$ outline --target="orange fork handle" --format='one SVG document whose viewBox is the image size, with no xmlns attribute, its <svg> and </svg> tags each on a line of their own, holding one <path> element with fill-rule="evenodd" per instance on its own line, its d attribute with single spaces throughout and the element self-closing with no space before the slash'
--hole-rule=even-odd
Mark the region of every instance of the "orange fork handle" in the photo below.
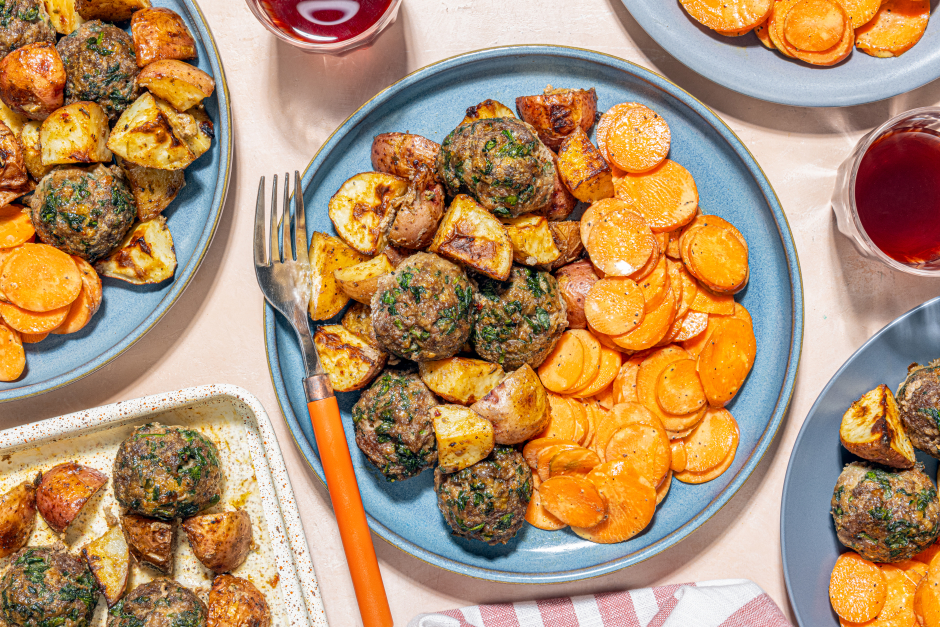
<svg viewBox="0 0 940 627">
<path fill-rule="evenodd" d="M 307 403 L 327 484 L 364 627 L 392 627 L 393 621 L 356 479 L 337 403 L 335 396 Z"/>
</svg>

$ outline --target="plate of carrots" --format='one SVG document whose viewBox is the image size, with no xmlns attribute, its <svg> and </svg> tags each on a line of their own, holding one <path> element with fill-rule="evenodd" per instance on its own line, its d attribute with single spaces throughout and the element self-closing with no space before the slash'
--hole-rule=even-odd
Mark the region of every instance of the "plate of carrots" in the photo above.
<svg viewBox="0 0 940 627">
<path fill-rule="evenodd" d="M 655 41 L 678 60 L 706 78 L 745 95 L 781 104 L 824 107 L 857 105 L 889 98 L 913 90 L 940 77 L 940 28 L 931 17 L 931 0 L 679 0 L 665 4 L 656 0 L 622 0 L 632 16 Z"/>
</svg>

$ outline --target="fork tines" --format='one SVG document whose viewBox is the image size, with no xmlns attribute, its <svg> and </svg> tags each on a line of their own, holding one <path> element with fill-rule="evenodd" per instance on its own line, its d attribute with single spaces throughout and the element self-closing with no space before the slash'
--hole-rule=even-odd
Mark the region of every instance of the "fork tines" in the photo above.
<svg viewBox="0 0 940 627">
<path fill-rule="evenodd" d="M 306 265 L 308 261 L 303 193 L 299 171 L 294 172 L 293 214 L 293 227 L 291 226 L 290 185 L 289 174 L 285 174 L 280 215 L 278 215 L 278 175 L 274 175 L 272 179 L 270 225 L 267 237 L 265 231 L 265 176 L 260 179 L 256 209 L 254 237 L 254 246 L 255 265 L 260 266 L 268 266 L 272 264 L 298 262 Z M 265 240 L 269 240 L 269 247 L 265 245 Z"/>
</svg>

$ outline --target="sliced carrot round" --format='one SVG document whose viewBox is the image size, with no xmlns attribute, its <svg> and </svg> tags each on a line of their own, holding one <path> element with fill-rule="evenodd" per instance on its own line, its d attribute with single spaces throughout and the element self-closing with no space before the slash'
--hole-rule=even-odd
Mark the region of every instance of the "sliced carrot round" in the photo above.
<svg viewBox="0 0 940 627">
<path fill-rule="evenodd" d="M 770 38 L 768 26 L 764 23 L 754 28 L 754 32 L 762 45 L 771 50 L 776 50 L 775 46 Z"/>
<path fill-rule="evenodd" d="M 24 309 L 36 312 L 46 312 L 67 306 L 77 298 L 82 286 L 82 282 L 79 270 L 69 255 L 48 245 L 27 243 L 20 246 L 5 259 L 0 276 L 0 289 L 11 302 Z"/>
<path fill-rule="evenodd" d="M 553 445 L 545 448 L 540 451 L 538 455 L 537 466 L 534 474 L 537 474 L 543 482 L 549 478 L 549 466 L 552 458 L 558 453 L 565 450 L 582 448 L 578 443 L 563 443 Z"/>
<path fill-rule="evenodd" d="M 830 0 L 801 0 L 788 12 L 784 24 L 784 35 L 790 44 L 801 50 L 813 52 L 820 52 L 833 47 L 841 40 L 845 29 L 849 26 L 847 12 L 838 4 Z"/>
<path fill-rule="evenodd" d="M 668 265 L 664 256 L 660 256 L 659 260 L 655 269 L 647 276 L 636 282 L 643 294 L 645 311 L 651 311 L 659 306 L 665 298 L 667 291 L 671 290 L 672 286 L 671 277 L 668 270 Z"/>
<path fill-rule="evenodd" d="M 538 373 L 541 383 L 547 390 L 558 393 L 566 391 L 574 387 L 581 375 L 584 359 L 584 349 L 579 338 L 567 330 L 562 335 L 553 350 L 538 368 Z"/>
<path fill-rule="evenodd" d="M 639 105 L 622 112 L 613 123 L 606 135 L 607 149 L 612 161 L 617 167 L 630 173 L 642 173 L 653 169 L 665 160 L 669 152 L 671 140 L 671 133 L 667 122 L 656 112 L 643 105 Z"/>
<path fill-rule="evenodd" d="M 69 313 L 70 305 L 44 312 L 35 312 L 24 309 L 14 304 L 0 302 L 0 317 L 12 328 L 19 332 L 36 334 L 48 332 L 61 325 Z"/>
<path fill-rule="evenodd" d="M 27 242 L 34 236 L 35 232 L 29 215 L 20 205 L 8 205 L 0 208 L 0 248 L 11 248 Z"/>
<path fill-rule="evenodd" d="M 829 588 L 829 596 L 833 608 L 840 617 L 851 622 L 864 622 L 874 619 L 884 608 L 887 596 L 887 584 L 885 576 L 880 567 L 852 551 L 839 556 L 831 573 Z"/>
<path fill-rule="evenodd" d="M 551 438 L 576 441 L 575 437 L 576 425 L 574 416 L 571 407 L 564 398 L 550 392 L 547 394 L 550 410 L 550 416 L 548 424 L 538 437 L 543 438 Z"/>
<path fill-rule="evenodd" d="M 605 449 L 605 458 L 608 462 L 619 460 L 627 462 L 638 476 L 642 477 L 651 485 L 658 485 L 670 469 L 671 459 L 671 449 L 664 428 L 635 423 L 622 427 L 610 439 Z"/>
<path fill-rule="evenodd" d="M 632 201 L 641 212 L 654 232 L 665 232 L 677 229 L 692 221 L 696 217 L 699 199 L 696 184 L 691 174 L 682 166 L 671 160 L 667 159 L 660 164 L 647 172 L 636 174 L 627 174 L 615 187 L 617 196 Z"/>
<path fill-rule="evenodd" d="M 684 446 L 686 454 L 686 471 L 693 472 L 705 472 L 719 466 L 736 445 L 739 435 L 738 424 L 728 410 L 720 409 L 710 409 L 702 420 L 684 440 Z"/>
<path fill-rule="evenodd" d="M 602 344 L 588 331 L 583 329 L 572 329 L 566 332 L 573 334 L 581 341 L 583 352 L 582 370 L 578 380 L 567 392 L 574 393 L 586 387 L 598 374 L 600 368 Z"/>
<path fill-rule="evenodd" d="M 615 405 L 628 402 L 637 402 L 636 381 L 639 366 L 644 358 L 642 355 L 632 357 L 623 363 L 614 381 L 613 390 L 613 401 Z"/>
<path fill-rule="evenodd" d="M 856 46 L 863 52 L 876 57 L 888 57 L 899 56 L 918 43 L 926 30 L 930 15 L 930 0 L 884 0 L 874 17 L 857 31 Z"/>
<path fill-rule="evenodd" d="M 711 29 L 724 32 L 737 32 L 753 28 L 766 20 L 768 15 L 773 8 L 774 0 L 680 0 L 688 13 L 699 22 Z"/>
<path fill-rule="evenodd" d="M 660 375 L 656 385 L 656 398 L 661 408 L 666 412 L 678 415 L 684 415 L 697 411 L 704 406 L 707 402 L 697 370 L 697 362 L 691 358 L 670 363 Z"/>
<path fill-rule="evenodd" d="M 674 472 L 681 472 L 686 469 L 687 457 L 683 439 L 677 439 L 670 442 L 671 454 L 671 470 Z"/>
<path fill-rule="evenodd" d="M 849 16 L 853 28 L 857 29 L 872 20 L 877 13 L 882 3 L 882 0 L 838 0 Z"/>
<path fill-rule="evenodd" d="M 616 177 L 626 174 L 626 172 L 613 164 L 607 148 L 607 142 L 608 134 L 616 120 L 627 111 L 633 107 L 640 106 L 638 102 L 619 103 L 601 115 L 596 127 L 596 132 L 597 146 L 603 157 L 611 165 Z"/>
<path fill-rule="evenodd" d="M 102 287 L 100 279 L 93 267 L 81 258 L 73 256 L 73 259 L 78 267 L 82 277 L 82 288 L 79 295 L 70 306 L 68 314 L 63 322 L 51 332 L 55 334 L 67 334 L 77 332 L 84 328 L 99 309 L 102 299 Z"/>
<path fill-rule="evenodd" d="M 555 454 L 549 462 L 549 476 L 568 475 L 585 476 L 595 467 L 601 464 L 599 456 L 592 450 L 585 448 L 572 449 L 562 450 Z"/>
<path fill-rule="evenodd" d="M 690 240 L 689 250 L 690 272 L 715 292 L 730 294 L 735 293 L 744 287 L 749 274 L 747 249 L 727 230 L 712 226 L 707 226 L 697 230 Z"/>
<path fill-rule="evenodd" d="M 604 213 L 590 231 L 585 247 L 593 264 L 607 275 L 624 277 L 632 275 L 642 268 L 649 260 L 657 246 L 651 230 L 642 216 L 634 212 L 618 209 Z"/>
<path fill-rule="evenodd" d="M 588 397 L 593 396 L 606 389 L 610 386 L 618 374 L 622 360 L 620 353 L 603 345 L 601 351 L 601 361 L 597 376 L 585 388 L 571 393 L 575 396 L 582 397 Z"/>
<path fill-rule="evenodd" d="M 0 381 L 5 382 L 9 382 L 14 381 L 20 377 L 25 369 L 25 354 L 21 340 L 18 332 L 6 325 L 0 320 Z"/>
<path fill-rule="evenodd" d="M 542 483 L 539 489 L 543 507 L 560 520 L 573 527 L 591 527 L 603 521 L 607 514 L 607 504 L 598 489 L 593 483 L 585 478 L 565 475 L 553 477 Z"/>
<path fill-rule="evenodd" d="M 585 447 L 593 435 L 594 429 L 592 419 L 588 417 L 586 408 L 582 402 L 575 398 L 568 396 L 563 396 L 562 398 L 567 402 L 572 411 L 572 416 L 576 425 L 576 437 L 572 439 Z"/>
<path fill-rule="evenodd" d="M 690 311 L 683 320 L 680 331 L 674 339 L 674 341 L 683 342 L 690 340 L 704 333 L 707 328 L 709 316 L 704 313 Z"/>
<path fill-rule="evenodd" d="M 609 544 L 626 541 L 643 531 L 652 520 L 656 506 L 656 490 L 641 478 L 624 470 L 617 474 L 613 474 L 618 467 L 623 468 L 622 461 L 600 465 L 588 474 L 588 480 L 594 484 L 608 505 L 607 518 L 602 522 L 590 528 L 572 526 L 572 530 L 579 536 L 592 542 Z"/>
<path fill-rule="evenodd" d="M 606 457 L 606 448 L 614 434 L 622 428 L 630 424 L 647 424 L 656 426 L 663 424 L 647 409 L 638 403 L 615 404 L 612 409 L 597 426 L 593 444 L 595 451 L 603 461 Z"/>
<path fill-rule="evenodd" d="M 591 231 L 606 213 L 617 210 L 634 211 L 633 206 L 623 200 L 614 198 L 607 198 L 596 201 L 589 205 L 583 214 L 579 224 L 580 236 L 583 243 L 587 243 Z"/>
<path fill-rule="evenodd" d="M 612 336 L 614 343 L 628 350 L 639 351 L 648 349 L 656 345 L 665 335 L 669 330 L 675 318 L 676 306 L 674 297 L 671 290 L 657 309 L 647 312 L 641 324 L 631 331 L 623 335 Z"/>
<path fill-rule="evenodd" d="M 743 384 L 753 366 L 756 353 L 756 342 L 753 331 L 745 321 L 732 317 L 718 321 L 715 329 L 698 358 L 698 371 L 707 399 L 712 406 L 721 407 L 727 404 L 735 395 Z"/>
<path fill-rule="evenodd" d="M 44 332 L 36 334 L 28 333 L 20 333 L 20 339 L 23 344 L 33 344 L 38 343 L 45 339 L 49 336 L 50 332 Z"/>
<path fill-rule="evenodd" d="M 673 472 L 670 470 L 660 484 L 656 489 L 656 504 L 657 506 L 663 502 L 671 487 Z"/>
<path fill-rule="evenodd" d="M 584 313 L 590 328 L 608 335 L 619 335 L 630 331 L 641 323 L 645 314 L 645 301 L 643 292 L 634 280 L 623 277 L 610 277 L 597 281 L 589 290 L 584 303 Z"/>
<path fill-rule="evenodd" d="M 718 294 L 699 285 L 693 302 L 689 309 L 698 312 L 726 316 L 732 315 L 734 310 L 734 299 L 732 294 Z"/>
<path fill-rule="evenodd" d="M 548 531 L 553 531 L 562 529 L 568 525 L 558 519 L 544 508 L 541 503 L 541 498 L 538 489 L 541 483 L 537 475 L 533 475 L 533 491 L 525 513 L 525 520 L 537 528 Z"/>
<path fill-rule="evenodd" d="M 535 438 L 526 443 L 523 449 L 523 457 L 532 470 L 538 469 L 538 456 L 546 448 L 560 444 L 569 444 L 573 446 L 578 446 L 577 443 L 569 440 L 564 440 L 557 438 Z"/>
</svg>

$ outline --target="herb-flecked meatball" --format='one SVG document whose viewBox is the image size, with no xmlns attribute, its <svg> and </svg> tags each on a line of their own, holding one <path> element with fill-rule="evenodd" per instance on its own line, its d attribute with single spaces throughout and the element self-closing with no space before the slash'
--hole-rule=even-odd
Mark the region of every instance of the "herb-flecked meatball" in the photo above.
<svg viewBox="0 0 940 627">
<path fill-rule="evenodd" d="M 131 227 L 136 217 L 136 206 L 132 195 L 119 168 L 100 165 L 89 167 L 69 167 L 53 170 L 40 181 L 30 202 L 32 223 L 41 241 L 91 262 L 106 255 L 118 245 Z"/>
<path fill-rule="evenodd" d="M 508 282 L 501 282 L 485 277 L 478 280 L 478 290 L 474 298 L 475 318 L 472 340 L 476 352 L 485 360 L 500 364 L 506 370 L 514 370 L 526 363 L 535 368 L 542 363 L 554 347 L 567 325 L 567 307 L 558 287 L 556 279 L 547 272 L 539 272 L 523 266 L 514 266 Z"/>
<path fill-rule="evenodd" d="M 21 550 L 12 556 L 9 568 L 0 581 L 0 611 L 5 624 L 14 627 L 86 627 L 90 624 L 98 596 L 96 584 L 90 571 L 84 562 L 62 550 L 46 547 L 30 547 Z"/>
<path fill-rule="evenodd" d="M 172 580 L 159 578 L 148 583 L 138 586 L 109 610 L 107 627 L 205 627 L 207 620 L 207 608 L 195 593 Z"/>
<path fill-rule="evenodd" d="M 406 479 L 416 475 L 434 464 L 437 458 L 435 434 L 429 410 L 438 404 L 434 396 L 416 374 L 387 369 L 362 395 L 352 410 L 357 445 L 371 462 L 391 481 Z"/>
<path fill-rule="evenodd" d="M 899 388 L 897 399 L 900 412 L 900 418 L 909 437 L 914 446 L 934 457 L 940 458 L 940 362 L 935 361 L 925 367 L 914 364 L 910 367 L 908 376 Z"/>
<path fill-rule="evenodd" d="M 42 0 L 6 0 L 0 8 L 0 58 L 12 51 L 28 44 L 43 41 L 55 44 L 56 39 L 56 32 Z"/>
<path fill-rule="evenodd" d="M 840 542 L 873 562 L 897 562 L 910 558 L 933 543 L 940 532 L 940 508 L 935 487 L 920 465 L 908 470 L 898 470 L 855 461 L 845 467 L 836 484 L 831 503 L 831 511 Z"/>
<path fill-rule="evenodd" d="M 114 462 L 113 477 L 115 497 L 122 506 L 135 513 L 165 520 L 190 517 L 217 503 L 221 495 L 222 472 L 216 447 L 213 443 L 196 430 L 150 423 L 137 428 L 120 446 Z"/>
<path fill-rule="evenodd" d="M 122 112 L 129 107 L 137 97 L 139 92 L 136 82 L 138 71 L 133 40 L 125 31 L 99 20 L 93 20 L 84 23 L 70 34 L 59 41 L 57 48 L 66 69 L 65 104 L 81 101 L 94 101 L 102 107 L 112 122 L 116 121 Z"/>
<path fill-rule="evenodd" d="M 451 195 L 463 192 L 470 194 L 485 208 L 501 217 L 516 216 L 541 209 L 549 203 L 553 193 L 556 173 L 552 153 L 539 139 L 535 130 L 526 123 L 514 118 L 490 118 L 459 126 L 445 138 L 437 158 L 438 175 Z"/>
<path fill-rule="evenodd" d="M 488 457 L 455 473 L 449 474 L 443 473 L 439 467 L 435 469 L 435 486 L 440 510 L 455 535 L 492 544 L 505 543 L 512 539 L 523 525 L 525 513 L 532 494 L 532 478 L 531 471 L 521 454 L 513 448 L 497 445 Z"/>
<path fill-rule="evenodd" d="M 387 351 L 403 358 L 420 362 L 440 359 L 454 356 L 468 340 L 471 329 L 470 313 L 473 295 L 472 286 L 464 271 L 458 266 L 436 255 L 428 253 L 417 253 L 405 259 L 393 272 L 381 277 L 371 303 L 373 326 L 377 340 Z"/>
</svg>

